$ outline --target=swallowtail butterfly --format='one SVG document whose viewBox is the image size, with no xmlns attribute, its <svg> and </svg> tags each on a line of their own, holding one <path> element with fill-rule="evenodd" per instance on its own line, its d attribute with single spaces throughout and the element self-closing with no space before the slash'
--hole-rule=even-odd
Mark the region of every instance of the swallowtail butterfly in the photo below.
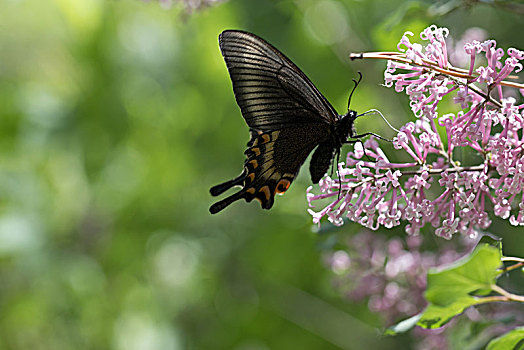
<svg viewBox="0 0 524 350">
<path fill-rule="evenodd" d="M 217 202 L 210 207 L 210 213 L 215 214 L 239 199 L 245 199 L 248 203 L 254 199 L 260 200 L 262 208 L 269 209 L 273 206 L 275 195 L 286 192 L 308 156 L 315 148 L 310 164 L 311 181 L 317 184 L 327 171 L 335 154 L 339 155 L 341 146 L 345 143 L 354 143 L 358 139 L 367 135 L 379 136 L 372 133 L 357 134 L 353 123 L 358 116 L 356 112 L 348 109 L 347 114 L 339 115 L 332 106 L 302 71 L 288 58 L 265 40 L 251 33 L 235 30 L 226 30 L 219 35 L 219 45 L 232 81 L 234 94 L 243 116 L 250 129 L 251 138 L 247 145 L 243 171 L 238 177 L 210 188 L 210 193 L 216 197 L 237 184 L 242 187 L 239 191 Z"/>
</svg>

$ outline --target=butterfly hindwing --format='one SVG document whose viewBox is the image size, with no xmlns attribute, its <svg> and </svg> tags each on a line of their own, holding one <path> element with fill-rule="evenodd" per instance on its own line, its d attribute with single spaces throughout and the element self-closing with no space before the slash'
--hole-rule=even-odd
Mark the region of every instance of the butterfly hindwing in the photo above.
<svg viewBox="0 0 524 350">
<path fill-rule="evenodd" d="M 312 129 L 307 124 L 304 126 L 266 132 L 259 130 L 251 130 L 251 137 L 245 152 L 246 158 L 243 171 L 239 177 L 211 188 L 211 193 L 215 196 L 236 185 L 243 186 L 240 191 L 213 205 L 210 209 L 212 213 L 221 210 L 231 203 L 242 198 L 249 202 L 255 199 L 259 200 L 263 209 L 270 209 L 274 202 L 275 195 L 285 193 L 296 176 L 305 160 L 327 131 L 320 128 Z"/>
<path fill-rule="evenodd" d="M 246 193 L 245 199 L 249 202 L 254 199 L 259 200 L 263 208 L 267 209 L 271 208 L 274 202 L 274 198 L 276 194 L 283 194 L 289 187 L 298 172 L 299 167 L 294 167 L 290 164 L 280 163 L 275 159 L 275 155 L 281 147 L 282 140 L 280 139 L 281 131 L 266 132 L 251 130 L 252 137 L 245 152 L 247 158 L 244 165 L 244 170 L 246 174 L 243 191 Z"/>
</svg>

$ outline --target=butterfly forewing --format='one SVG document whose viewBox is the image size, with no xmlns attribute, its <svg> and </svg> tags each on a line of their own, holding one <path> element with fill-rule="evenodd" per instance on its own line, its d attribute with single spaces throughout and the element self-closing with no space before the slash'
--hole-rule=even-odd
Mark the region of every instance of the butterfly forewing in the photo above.
<svg viewBox="0 0 524 350">
<path fill-rule="evenodd" d="M 273 130 L 285 127 L 292 127 L 298 123 L 319 123 L 323 121 L 328 124 L 336 122 L 337 114 L 335 110 L 300 69 L 274 47 L 262 39 L 250 33 L 239 31 L 224 31 L 219 38 L 220 47 L 230 74 L 236 99 L 243 116 L 250 127 L 259 130 Z"/>
<path fill-rule="evenodd" d="M 274 47 L 262 39 L 252 34 L 240 31 L 224 31 L 219 37 L 219 44 L 232 80 L 235 97 L 244 118 L 250 128 L 251 138 L 245 152 L 246 158 L 243 171 L 237 178 L 211 188 L 211 195 L 217 195 L 236 185 L 243 186 L 240 191 L 214 204 L 210 209 L 211 213 L 216 213 L 235 201 L 243 198 L 248 202 L 254 199 L 259 200 L 263 208 L 268 209 L 272 207 L 275 195 L 286 191 L 298 173 L 299 169 L 313 149 L 331 136 L 331 131 L 338 118 L 334 109 L 300 69 Z"/>
</svg>

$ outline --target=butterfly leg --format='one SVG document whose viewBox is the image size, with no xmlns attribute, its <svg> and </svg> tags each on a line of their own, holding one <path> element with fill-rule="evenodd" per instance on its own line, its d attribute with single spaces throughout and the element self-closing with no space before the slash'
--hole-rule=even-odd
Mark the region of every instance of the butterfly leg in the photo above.
<svg viewBox="0 0 524 350">
<path fill-rule="evenodd" d="M 377 134 L 370 132 L 366 132 L 366 133 L 358 135 L 350 135 L 351 138 L 358 139 L 368 136 L 373 136 L 377 138 L 385 141 L 392 142 L 392 140 L 387 139 Z M 344 143 L 353 143 L 355 142 L 347 141 Z"/>
<path fill-rule="evenodd" d="M 231 180 L 225 182 L 221 184 L 214 186 L 210 189 L 210 192 L 212 196 L 217 196 L 226 191 L 230 188 L 237 185 L 241 185 L 243 184 L 246 177 L 246 170 L 244 170 L 239 176 Z"/>
<path fill-rule="evenodd" d="M 339 169 L 340 155 L 340 149 L 339 147 L 336 151 L 336 159 L 335 163 L 336 165 L 336 169 L 338 181 L 338 193 L 337 198 L 339 201 L 341 194 L 342 183 Z M 358 84 L 357 82 L 356 84 Z"/>
<path fill-rule="evenodd" d="M 363 142 L 359 139 L 355 140 L 347 140 L 343 143 L 348 144 L 350 144 L 361 143 L 362 145 L 363 152 L 367 159 L 371 162 L 373 161 L 367 154 L 365 150 L 365 148 Z M 368 134 L 373 134 L 371 133 L 367 133 L 362 135 L 356 135 L 359 136 L 365 136 Z M 375 135 L 374 133 L 373 135 Z M 377 134 L 376 136 L 378 136 Z"/>
</svg>

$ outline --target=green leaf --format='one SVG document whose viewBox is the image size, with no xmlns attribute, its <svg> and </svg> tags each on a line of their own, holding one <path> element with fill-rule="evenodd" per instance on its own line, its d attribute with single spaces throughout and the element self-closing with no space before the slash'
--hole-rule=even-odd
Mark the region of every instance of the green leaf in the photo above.
<svg viewBox="0 0 524 350">
<path fill-rule="evenodd" d="M 479 295 L 486 295 L 491 289 L 491 285 L 494 284 L 498 273 L 497 269 L 501 266 L 501 254 L 500 250 L 486 243 L 482 243 L 477 246 L 473 253 L 446 267 L 446 268 L 438 270 L 429 270 L 427 278 L 428 284 L 425 296 L 430 303 L 441 307 L 454 304 L 459 299 L 463 301 L 463 298 L 475 292 Z"/>
<path fill-rule="evenodd" d="M 518 327 L 507 333 L 490 341 L 486 349 L 489 350 L 505 350 L 509 349 L 520 350 L 524 349 L 524 327 Z"/>
<path fill-rule="evenodd" d="M 477 246 L 481 245 L 482 244 L 487 244 L 494 247 L 498 249 L 501 255 L 502 256 L 503 256 L 502 249 L 502 238 L 490 233 L 484 233 L 482 237 L 477 244 Z"/>
<path fill-rule="evenodd" d="M 421 318 L 417 323 L 417 325 L 428 329 L 432 329 L 442 327 L 454 317 L 462 313 L 466 308 L 483 302 L 480 299 L 466 295 L 454 300 L 454 302 L 445 306 L 440 306 L 433 304 L 429 304 L 423 313 Z"/>
<path fill-rule="evenodd" d="M 454 317 L 460 314 L 468 307 L 484 302 L 482 298 L 474 297 L 491 293 L 491 287 L 495 282 L 498 275 L 498 269 L 501 265 L 501 252 L 498 246 L 484 242 L 478 244 L 474 252 L 451 265 L 439 270 L 433 270 L 428 273 L 428 286 L 425 295 L 429 304 L 416 325 L 426 328 L 435 328 L 442 327 Z"/>
<path fill-rule="evenodd" d="M 407 332 L 408 331 L 415 326 L 421 317 L 423 313 L 420 313 L 416 315 L 402 321 L 401 321 L 395 325 L 389 327 L 385 330 L 384 335 L 394 335 Z"/>
</svg>

